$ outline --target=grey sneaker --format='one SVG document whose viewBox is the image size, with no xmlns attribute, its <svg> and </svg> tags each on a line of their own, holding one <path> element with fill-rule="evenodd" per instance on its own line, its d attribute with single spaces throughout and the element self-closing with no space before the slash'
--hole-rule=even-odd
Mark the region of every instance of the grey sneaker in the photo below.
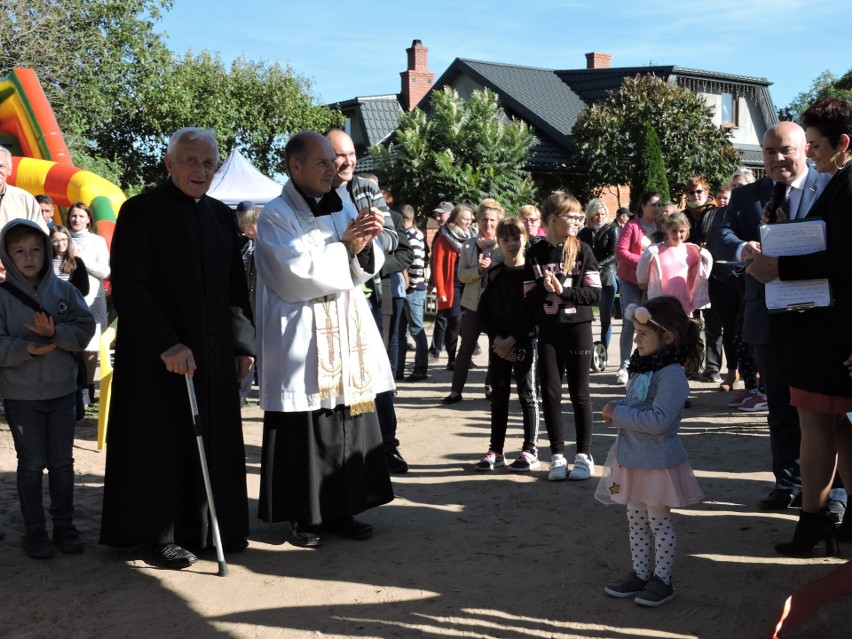
<svg viewBox="0 0 852 639">
<path fill-rule="evenodd" d="M 655 574 L 647 583 L 644 588 L 634 599 L 635 603 L 643 606 L 652 607 L 656 607 L 666 603 L 674 598 L 674 590 L 672 584 L 666 584 L 658 577 Z"/>
<path fill-rule="evenodd" d="M 578 481 L 590 479 L 595 473 L 595 465 L 591 456 L 583 453 L 578 453 L 575 457 L 574 466 L 568 475 L 568 479 L 575 481 Z"/>
<path fill-rule="evenodd" d="M 549 481 L 563 481 L 567 479 L 567 463 L 563 455 L 559 454 L 556 454 L 552 456 L 548 477 Z"/>
<path fill-rule="evenodd" d="M 648 582 L 638 577 L 635 572 L 631 572 L 626 576 L 619 580 L 611 582 L 605 586 L 604 591 L 608 595 L 619 598 L 631 597 L 637 595 L 643 591 Z"/>
</svg>

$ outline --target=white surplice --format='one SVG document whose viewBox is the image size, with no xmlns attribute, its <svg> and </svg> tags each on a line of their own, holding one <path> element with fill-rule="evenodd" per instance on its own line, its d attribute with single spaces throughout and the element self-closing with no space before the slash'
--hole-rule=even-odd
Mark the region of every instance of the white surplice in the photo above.
<svg viewBox="0 0 852 639">
<path fill-rule="evenodd" d="M 260 405 L 264 411 L 295 412 L 350 406 L 359 399 L 352 394 L 366 390 L 372 395 L 394 389 L 393 376 L 382 340 L 361 286 L 378 272 L 385 259 L 378 242 L 373 241 L 374 263 L 371 273 L 362 269 L 357 258 L 351 257 L 340 239 L 348 224 L 357 214 L 350 202 L 345 200 L 341 211 L 313 218 L 308 205 L 290 181 L 285 185 L 280 196 L 267 204 L 259 217 L 255 256 L 257 275 L 256 321 L 260 378 Z M 345 380 L 355 379 L 356 383 L 343 385 L 334 392 L 320 392 L 317 335 L 325 336 L 333 323 L 339 333 L 343 347 L 338 353 Z M 334 315 L 340 321 L 332 322 L 324 316 L 329 307 L 328 301 L 338 308 Z M 360 335 L 349 344 L 349 334 L 356 324 Z M 309 218 L 315 229 L 306 233 L 304 220 Z"/>
</svg>

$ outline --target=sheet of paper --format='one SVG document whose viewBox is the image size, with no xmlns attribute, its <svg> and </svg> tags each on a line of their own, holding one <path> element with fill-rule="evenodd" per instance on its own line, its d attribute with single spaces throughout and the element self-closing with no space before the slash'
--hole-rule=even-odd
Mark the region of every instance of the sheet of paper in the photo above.
<svg viewBox="0 0 852 639">
<path fill-rule="evenodd" d="M 798 222 L 764 225 L 760 227 L 761 239 L 761 249 L 763 254 L 772 257 L 781 256 L 804 255 L 826 249 L 826 234 L 824 221 L 815 219 Z"/>
<path fill-rule="evenodd" d="M 826 249 L 825 221 L 816 219 L 797 222 L 766 225 L 760 227 L 761 237 L 761 246 L 763 254 L 771 257 L 782 256 L 805 255 Z M 831 306 L 831 293 L 828 279 L 782 281 L 777 278 L 765 285 L 765 295 L 767 308 L 772 311 L 799 310 L 814 307 Z"/>
<path fill-rule="evenodd" d="M 766 305 L 769 310 L 800 310 L 812 307 L 825 307 L 831 305 L 831 296 L 829 284 L 827 279 L 811 280 L 781 281 L 777 279 L 765 284 L 765 291 Z"/>
</svg>

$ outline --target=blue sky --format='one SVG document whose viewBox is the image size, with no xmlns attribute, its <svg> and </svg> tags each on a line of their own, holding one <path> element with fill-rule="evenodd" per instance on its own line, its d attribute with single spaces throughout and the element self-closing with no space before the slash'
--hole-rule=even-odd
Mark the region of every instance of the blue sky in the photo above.
<svg viewBox="0 0 852 639">
<path fill-rule="evenodd" d="M 558 69 L 585 68 L 585 53 L 595 51 L 611 53 L 613 66 L 671 65 L 767 78 L 775 105 L 784 107 L 826 69 L 839 76 L 852 67 L 849 30 L 852 19 L 852 3 L 794 0 L 701 0 L 680 4 L 669 1 L 490 0 L 428 0 L 419 3 L 370 0 L 343 2 L 337 0 L 288 2 L 268 0 L 178 0 L 159 26 L 168 36 L 169 47 L 176 52 L 208 50 L 219 53 L 227 64 L 240 55 L 252 60 L 279 61 L 312 80 L 314 95 L 323 103 L 348 99 L 356 96 L 398 93 L 406 61 L 405 50 L 417 38 L 429 49 L 429 66 L 438 78 L 456 57 Z"/>
</svg>

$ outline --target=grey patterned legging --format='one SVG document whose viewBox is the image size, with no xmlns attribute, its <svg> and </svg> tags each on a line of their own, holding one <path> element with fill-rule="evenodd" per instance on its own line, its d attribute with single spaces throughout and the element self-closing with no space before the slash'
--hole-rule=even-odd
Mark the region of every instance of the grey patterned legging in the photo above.
<svg viewBox="0 0 852 639">
<path fill-rule="evenodd" d="M 634 572 L 641 580 L 649 580 L 652 573 L 669 585 L 677 547 L 675 531 L 672 524 L 670 508 L 666 506 L 650 507 L 638 502 L 631 502 L 627 506 L 630 546 Z M 653 540 L 655 564 L 652 572 L 651 568 L 651 550 Z"/>
</svg>

